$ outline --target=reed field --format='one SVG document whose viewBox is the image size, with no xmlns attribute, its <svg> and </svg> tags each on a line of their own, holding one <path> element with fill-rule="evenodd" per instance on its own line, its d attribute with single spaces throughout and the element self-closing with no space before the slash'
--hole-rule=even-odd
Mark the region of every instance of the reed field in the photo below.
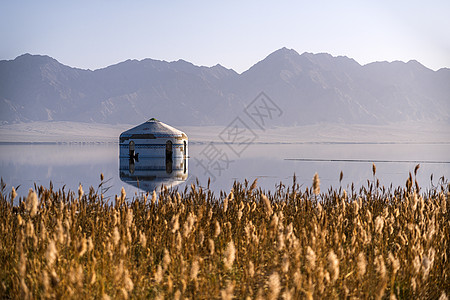
<svg viewBox="0 0 450 300">
<path fill-rule="evenodd" d="M 194 184 L 182 191 L 164 189 L 159 193 L 127 196 L 125 189 L 112 200 L 102 196 L 103 177 L 98 189 L 68 191 L 37 187 L 14 205 L 15 192 L 2 183 L 0 209 L 0 299 L 56 298 L 61 299 L 297 299 L 448 299 L 450 292 L 449 238 L 450 234 L 450 184 L 443 176 L 437 185 L 422 191 L 413 174 L 409 174 L 404 187 L 384 187 L 379 185 L 374 165 L 373 175 L 363 187 L 338 188 L 320 192 L 320 178 L 316 174 L 309 188 L 301 189 L 295 179 L 289 184 L 280 184 L 272 191 L 262 191 L 255 182 L 235 183 L 228 193 L 213 194 L 208 188 Z"/>
</svg>

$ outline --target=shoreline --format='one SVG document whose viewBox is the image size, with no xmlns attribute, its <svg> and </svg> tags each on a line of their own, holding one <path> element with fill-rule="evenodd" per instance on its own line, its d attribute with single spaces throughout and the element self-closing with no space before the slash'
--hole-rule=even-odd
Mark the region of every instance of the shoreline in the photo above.
<svg viewBox="0 0 450 300">
<path fill-rule="evenodd" d="M 319 124 L 299 126 L 268 128 L 264 130 L 258 129 L 252 129 L 257 136 L 251 144 L 381 144 L 450 144 L 450 126 L 442 122 L 430 123 L 406 122 L 381 125 L 342 124 Z M 0 145 L 13 144 L 117 144 L 120 133 L 134 126 L 129 124 L 119 124 L 115 125 L 91 123 L 65 122 L 33 122 L 29 123 L 8 124 L 0 126 Z M 228 127 L 224 126 L 177 126 L 188 135 L 190 144 L 204 144 L 212 142 L 219 144 L 224 144 L 219 135 Z"/>
</svg>

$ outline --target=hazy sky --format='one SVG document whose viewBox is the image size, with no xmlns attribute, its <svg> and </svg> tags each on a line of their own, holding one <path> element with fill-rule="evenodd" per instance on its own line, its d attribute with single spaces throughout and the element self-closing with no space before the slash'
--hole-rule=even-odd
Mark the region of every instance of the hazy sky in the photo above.
<svg viewBox="0 0 450 300">
<path fill-rule="evenodd" d="M 291 48 L 299 52 L 326 52 L 335 56 L 344 55 L 353 58 L 361 64 L 377 61 L 409 60 L 415 59 L 431 69 L 450 67 L 450 0 L 426 1 L 407 0 L 345 1 L 175 1 L 90 1 L 0 0 L 0 60 L 12 59 L 24 53 L 48 55 L 67 65 L 82 68 L 97 69 L 129 59 L 151 58 L 170 61 L 183 59 L 198 65 L 212 66 L 219 63 L 226 67 L 242 72 L 274 51 L 283 47 Z"/>
</svg>

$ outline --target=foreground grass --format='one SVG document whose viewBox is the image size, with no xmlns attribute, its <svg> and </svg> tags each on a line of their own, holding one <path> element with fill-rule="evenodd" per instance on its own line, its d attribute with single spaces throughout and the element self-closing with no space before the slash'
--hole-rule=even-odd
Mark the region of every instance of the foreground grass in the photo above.
<svg viewBox="0 0 450 300">
<path fill-rule="evenodd" d="M 11 205 L 15 192 L 6 192 L 2 186 L 0 205 L 0 298 L 103 298 L 138 298 L 199 299 L 203 298 L 242 299 L 356 298 L 412 298 L 447 299 L 450 288 L 449 238 L 450 234 L 449 208 L 450 185 L 442 179 L 438 187 L 421 194 L 411 175 L 406 186 L 388 190 L 372 182 L 356 191 L 332 190 L 320 194 L 317 177 L 312 188 L 301 191 L 295 181 L 289 188 L 282 185 L 273 193 L 265 193 L 256 187 L 256 183 L 235 183 L 230 193 L 214 196 L 209 190 L 193 185 L 182 193 L 165 189 L 161 193 L 127 199 L 124 191 L 110 204 L 91 188 L 89 193 L 57 191 L 40 187 L 16 206 Z"/>
</svg>

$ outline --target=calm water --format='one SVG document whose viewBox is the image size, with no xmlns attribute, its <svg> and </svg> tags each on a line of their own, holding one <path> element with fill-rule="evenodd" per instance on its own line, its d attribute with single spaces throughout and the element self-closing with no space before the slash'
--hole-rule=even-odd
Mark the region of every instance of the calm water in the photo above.
<svg viewBox="0 0 450 300">
<path fill-rule="evenodd" d="M 431 187 L 430 175 L 434 174 L 433 183 L 437 183 L 440 176 L 448 178 L 450 174 L 450 144 L 251 144 L 238 156 L 225 144 L 189 144 L 188 179 L 177 186 L 180 190 L 198 179 L 202 186 L 206 186 L 209 177 L 213 176 L 211 187 L 216 193 L 222 190 L 229 191 L 235 179 L 241 181 L 246 178 L 251 181 L 258 177 L 258 186 L 268 190 L 274 190 L 277 183 L 281 181 L 287 185 L 292 184 L 292 175 L 296 174 L 298 183 L 304 188 L 311 186 L 314 173 L 318 171 L 321 181 L 322 192 L 331 186 L 338 187 L 340 171 L 344 174 L 342 185 L 347 188 L 353 181 L 357 187 L 367 183 L 367 179 L 372 180 L 372 161 L 376 161 L 377 177 L 382 185 L 404 185 L 409 173 L 413 171 L 418 161 L 421 165 L 417 177 L 421 187 L 426 189 Z M 129 196 L 139 192 L 137 187 L 121 181 L 119 174 L 118 144 L 88 145 L 0 145 L 0 174 L 7 186 L 8 191 L 14 186 L 20 186 L 17 191 L 20 196 L 25 196 L 34 183 L 48 187 L 51 180 L 56 189 L 63 188 L 76 191 L 79 184 L 87 191 L 89 186 L 96 188 L 100 182 L 100 173 L 103 173 L 111 188 L 106 195 L 113 196 L 120 193 L 120 188 L 124 186 Z"/>
</svg>

